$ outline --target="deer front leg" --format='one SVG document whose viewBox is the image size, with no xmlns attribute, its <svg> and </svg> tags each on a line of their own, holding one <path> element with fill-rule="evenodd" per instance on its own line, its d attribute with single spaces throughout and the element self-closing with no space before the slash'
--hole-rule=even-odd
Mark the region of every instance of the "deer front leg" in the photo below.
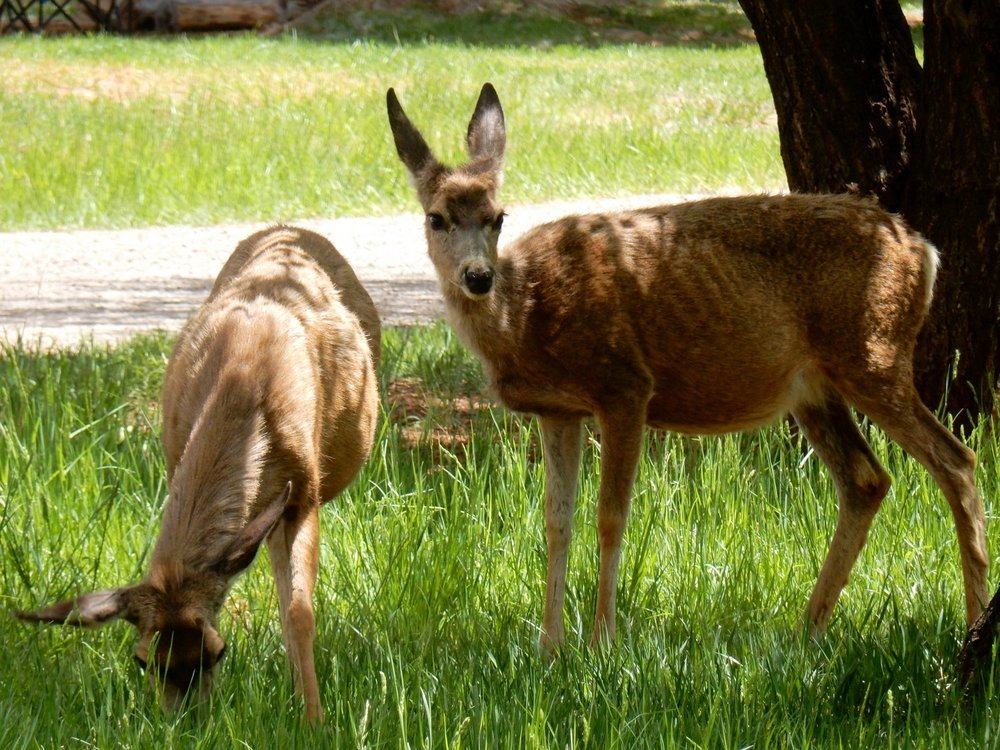
<svg viewBox="0 0 1000 750">
<path fill-rule="evenodd" d="M 550 656 L 565 640 L 563 616 L 565 593 L 568 549 L 571 538 L 581 452 L 582 420 L 578 418 L 542 417 L 540 421 L 545 472 L 545 520 L 547 544 L 547 582 L 539 645 L 540 652 Z"/>
<path fill-rule="evenodd" d="M 293 519 L 283 519 L 275 528 L 268 540 L 270 560 L 278 594 L 282 628 L 287 654 L 292 667 L 297 692 L 303 697 L 307 721 L 314 724 L 323 719 L 314 661 L 315 626 L 312 602 L 317 573 L 319 544 L 319 506 L 312 504 L 299 510 Z"/>
<path fill-rule="evenodd" d="M 614 638 L 616 627 L 616 614 L 615 603 L 622 539 L 627 521 L 631 493 L 640 451 L 645 415 L 645 403 L 641 407 L 597 414 L 601 432 L 601 475 L 597 514 L 597 526 L 600 555 L 599 580 L 596 613 L 591 645 L 595 647 Z"/>
</svg>

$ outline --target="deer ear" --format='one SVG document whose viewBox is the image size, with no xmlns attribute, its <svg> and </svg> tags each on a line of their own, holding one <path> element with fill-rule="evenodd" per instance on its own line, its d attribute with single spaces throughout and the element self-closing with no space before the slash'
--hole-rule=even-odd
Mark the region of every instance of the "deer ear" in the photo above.
<svg viewBox="0 0 1000 750">
<path fill-rule="evenodd" d="M 120 617 L 128 618 L 128 588 L 118 588 L 93 592 L 30 612 L 18 612 L 14 615 L 19 619 L 31 622 L 62 624 L 83 627 L 98 627 Z"/>
<path fill-rule="evenodd" d="M 505 151 L 506 135 L 504 114 L 496 91 L 491 83 L 485 83 L 482 89 L 475 110 L 468 126 L 467 145 L 471 159 L 485 159 L 493 162 L 496 170 L 502 166 Z"/>
<path fill-rule="evenodd" d="M 258 515 L 249 521 L 239 533 L 235 540 L 229 545 L 218 562 L 213 566 L 216 571 L 227 576 L 234 576 L 249 567 L 256 555 L 259 547 L 280 520 L 288 505 L 293 484 L 289 481 L 281 494 L 274 500 Z"/>
<path fill-rule="evenodd" d="M 436 165 L 437 161 L 420 133 L 405 114 L 393 89 L 387 91 L 387 108 L 389 121 L 398 155 L 409 171 L 415 177 L 430 166 Z"/>
</svg>

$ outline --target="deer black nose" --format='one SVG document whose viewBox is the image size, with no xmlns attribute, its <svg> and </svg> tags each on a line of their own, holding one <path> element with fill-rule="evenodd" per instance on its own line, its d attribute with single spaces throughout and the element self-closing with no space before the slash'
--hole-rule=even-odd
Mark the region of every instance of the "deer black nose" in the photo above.
<svg viewBox="0 0 1000 750">
<path fill-rule="evenodd" d="M 474 294 L 480 295 L 488 293 L 492 287 L 494 274 L 492 270 L 486 269 L 469 269 L 464 272 L 464 281 L 468 290 Z"/>
</svg>

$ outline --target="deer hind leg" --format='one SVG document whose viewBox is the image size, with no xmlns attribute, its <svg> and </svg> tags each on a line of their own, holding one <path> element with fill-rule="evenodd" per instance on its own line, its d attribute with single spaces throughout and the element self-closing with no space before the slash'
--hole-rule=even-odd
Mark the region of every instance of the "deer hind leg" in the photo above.
<svg viewBox="0 0 1000 750">
<path fill-rule="evenodd" d="M 989 598 L 987 586 L 988 556 L 985 533 L 985 516 L 982 502 L 974 481 L 975 454 L 942 425 L 924 405 L 909 379 L 889 397 L 875 398 L 862 394 L 851 400 L 908 453 L 919 461 L 929 472 L 944 494 L 952 512 L 958 538 L 965 591 L 967 621 L 970 625 L 976 620 Z"/>
<path fill-rule="evenodd" d="M 890 478 L 879 463 L 858 428 L 846 404 L 839 395 L 831 393 L 821 403 L 798 405 L 792 413 L 814 450 L 830 471 L 838 493 L 839 509 L 837 525 L 827 554 L 808 604 L 807 617 L 811 633 L 817 634 L 825 630 L 833 609 L 866 540 L 870 526 L 890 485 Z"/>
<path fill-rule="evenodd" d="M 311 503 L 308 507 L 300 508 L 293 518 L 283 518 L 268 539 L 269 555 L 278 594 L 282 628 L 287 654 L 292 666 L 297 691 L 304 700 L 307 720 L 311 723 L 322 721 L 323 715 L 315 669 L 314 656 L 315 625 L 312 602 L 317 573 L 319 545 L 319 507 Z"/>
<path fill-rule="evenodd" d="M 601 432 L 601 472 L 597 519 L 600 560 L 598 593 L 594 629 L 590 645 L 595 646 L 613 639 L 616 631 L 616 593 L 622 541 L 630 505 L 630 498 L 641 448 L 645 409 L 644 403 L 641 409 L 624 409 L 611 413 L 597 414 Z"/>
<path fill-rule="evenodd" d="M 545 518 L 548 559 L 546 593 L 539 642 L 539 647 L 543 654 L 550 654 L 562 644 L 565 638 L 563 617 L 568 549 L 571 537 L 581 452 L 582 419 L 577 418 L 540 418 L 545 469 Z"/>
</svg>

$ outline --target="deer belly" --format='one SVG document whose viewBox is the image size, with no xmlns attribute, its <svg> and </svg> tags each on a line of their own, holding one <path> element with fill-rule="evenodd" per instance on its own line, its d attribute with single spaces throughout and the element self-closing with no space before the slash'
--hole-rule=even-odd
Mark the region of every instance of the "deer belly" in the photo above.
<svg viewBox="0 0 1000 750">
<path fill-rule="evenodd" d="M 811 396 L 813 379 L 801 371 L 744 373 L 742 377 L 717 377 L 674 377 L 659 381 L 647 409 L 647 423 L 653 427 L 692 434 L 719 434 L 754 428 L 771 422 L 788 412 L 798 402 Z"/>
</svg>

